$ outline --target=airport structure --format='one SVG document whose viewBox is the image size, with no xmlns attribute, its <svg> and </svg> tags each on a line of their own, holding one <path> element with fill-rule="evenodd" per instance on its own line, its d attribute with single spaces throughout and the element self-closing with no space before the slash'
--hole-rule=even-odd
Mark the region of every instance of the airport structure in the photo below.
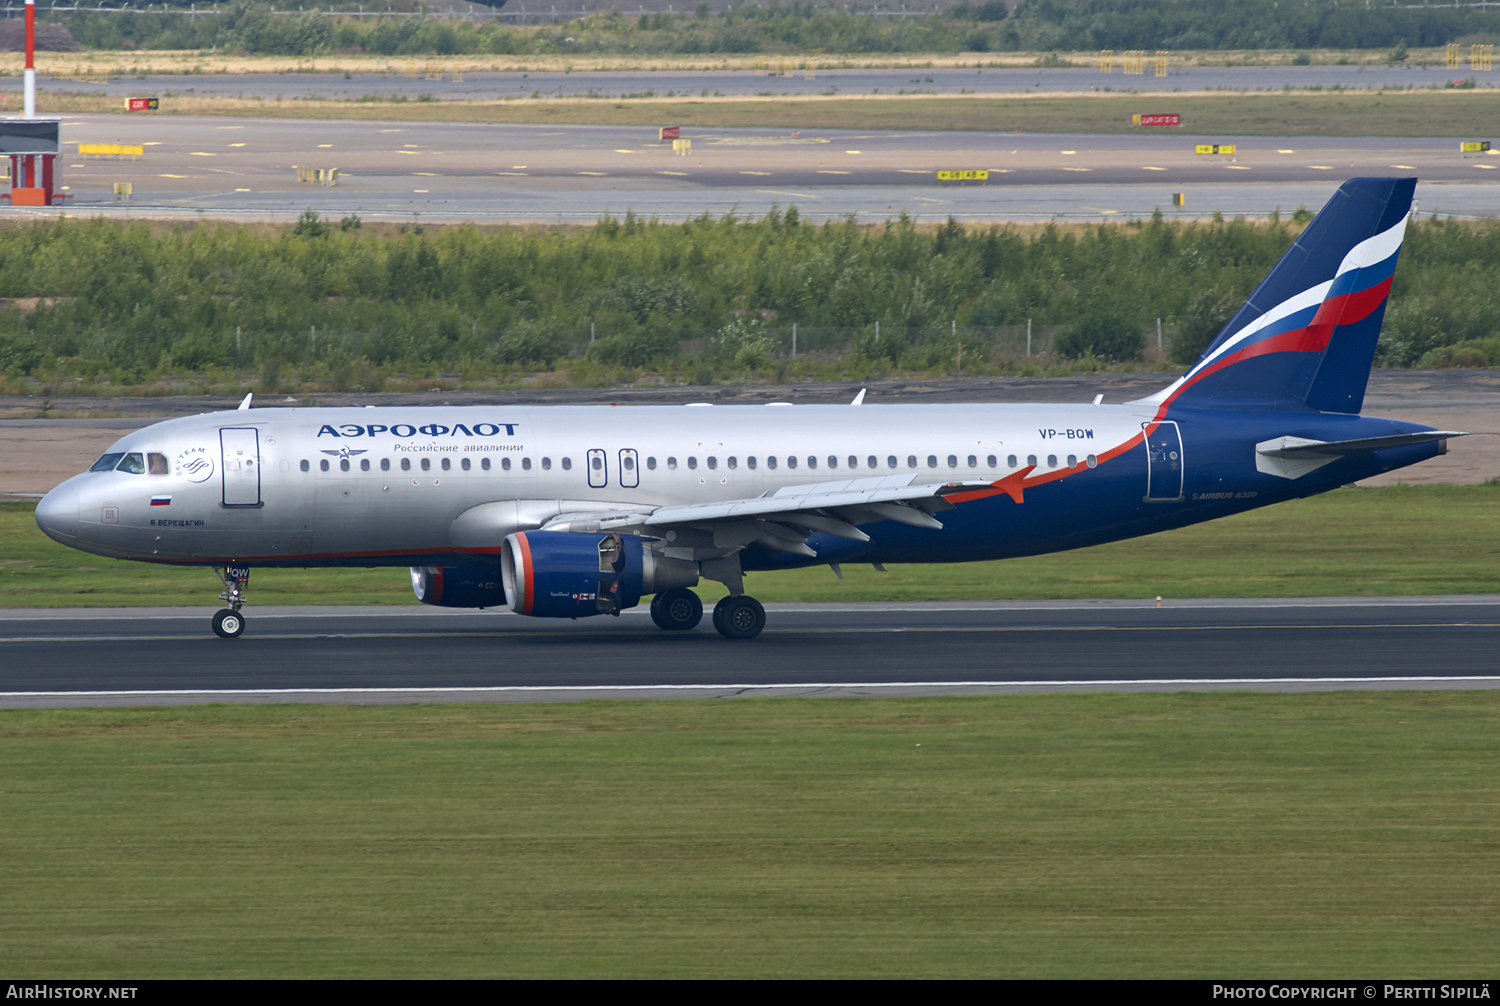
<svg viewBox="0 0 1500 1006">
<path fill-rule="evenodd" d="M 35 0 L 25 0 L 25 55 L 23 116 L 19 118 L 10 118 L 0 121 L 0 153 L 9 157 L 10 185 L 8 193 L 0 193 L 0 197 L 8 198 L 13 206 L 49 206 L 64 196 L 58 192 L 57 156 L 60 152 L 60 118 L 37 118 L 35 110 Z"/>
</svg>

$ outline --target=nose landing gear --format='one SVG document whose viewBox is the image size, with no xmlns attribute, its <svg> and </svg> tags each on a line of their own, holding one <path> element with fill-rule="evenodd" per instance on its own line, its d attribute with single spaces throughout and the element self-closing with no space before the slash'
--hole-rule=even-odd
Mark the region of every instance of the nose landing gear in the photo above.
<svg viewBox="0 0 1500 1006">
<path fill-rule="evenodd" d="M 219 599 L 228 603 L 229 607 L 216 612 L 212 620 L 213 631 L 219 638 L 236 639 L 243 633 L 246 621 L 240 610 L 244 603 L 244 595 L 249 577 L 249 568 L 242 566 L 228 566 L 214 568 L 226 588 L 219 596 Z"/>
</svg>

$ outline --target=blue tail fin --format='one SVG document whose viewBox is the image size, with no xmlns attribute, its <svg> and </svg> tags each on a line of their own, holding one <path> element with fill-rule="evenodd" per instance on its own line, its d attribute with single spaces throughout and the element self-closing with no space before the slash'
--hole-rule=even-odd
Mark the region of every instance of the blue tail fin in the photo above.
<svg viewBox="0 0 1500 1006">
<path fill-rule="evenodd" d="M 1359 178 L 1346 181 L 1190 370 L 1174 384 L 1146 401 L 1163 407 L 1305 408 L 1356 415 L 1361 409 L 1396 261 L 1412 201 L 1416 179 Z"/>
</svg>

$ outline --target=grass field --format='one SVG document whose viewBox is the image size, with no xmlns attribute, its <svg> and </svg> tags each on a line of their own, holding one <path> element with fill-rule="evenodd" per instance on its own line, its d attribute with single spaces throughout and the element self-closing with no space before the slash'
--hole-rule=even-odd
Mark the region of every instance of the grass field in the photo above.
<svg viewBox="0 0 1500 1006">
<path fill-rule="evenodd" d="M 277 101 L 167 93 L 160 114 L 270 118 L 629 125 L 657 126 L 667 122 L 691 128 L 746 127 L 808 129 L 1012 131 L 1054 133 L 1135 133 L 1130 116 L 1141 111 L 1178 111 L 1187 135 L 1454 137 L 1486 134 L 1496 121 L 1494 90 L 1266 92 L 1152 95 L 1124 93 L 1080 95 L 823 96 L 803 98 L 585 98 L 490 101 L 357 101 L 298 99 Z M 117 113 L 121 102 L 104 95 L 41 91 L 38 108 L 45 114 Z"/>
<path fill-rule="evenodd" d="M 764 601 L 923 600 L 1045 598 L 1212 597 L 1500 593 L 1500 484 L 1467 486 L 1400 486 L 1376 489 L 1346 489 L 1164 534 L 1072 552 L 986 563 L 893 566 L 883 575 L 866 566 L 847 566 L 841 582 L 826 568 L 750 575 L 747 589 Z M 220 588 L 212 572 L 94 558 L 51 542 L 36 529 L 30 503 L 0 504 L 0 607 L 64 607 L 138 605 L 210 605 Z M 252 574 L 250 598 L 258 604 L 415 604 L 404 569 L 350 570 L 261 570 Z M 717 599 L 723 588 L 705 582 L 703 596 Z"/>
<path fill-rule="evenodd" d="M 1061 695 L 999 698 L 754 700 L 396 708 L 222 707 L 0 713 L 0 970 L 12 977 L 811 977 L 1483 977 L 1492 975 L 1500 899 L 1496 821 L 1500 803 L 1500 692 L 1316 694 Z"/>
</svg>

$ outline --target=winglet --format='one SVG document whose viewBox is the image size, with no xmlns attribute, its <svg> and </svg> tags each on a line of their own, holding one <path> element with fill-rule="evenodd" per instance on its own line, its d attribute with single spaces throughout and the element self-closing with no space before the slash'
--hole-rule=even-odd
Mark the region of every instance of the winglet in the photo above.
<svg viewBox="0 0 1500 1006">
<path fill-rule="evenodd" d="M 240 404 L 237 409 L 239 411 L 249 410 L 253 396 L 253 392 L 247 394 Z"/>
<path fill-rule="evenodd" d="M 862 388 L 850 404 L 853 406 L 862 406 L 867 389 Z"/>
</svg>

